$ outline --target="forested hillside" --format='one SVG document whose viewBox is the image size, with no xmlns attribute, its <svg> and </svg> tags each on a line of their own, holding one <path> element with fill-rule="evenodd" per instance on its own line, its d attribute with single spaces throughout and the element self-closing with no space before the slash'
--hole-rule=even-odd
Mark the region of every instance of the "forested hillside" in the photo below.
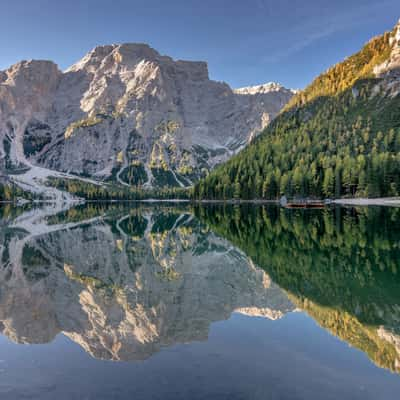
<svg viewBox="0 0 400 400">
<path fill-rule="evenodd" d="M 377 75 L 376 68 L 391 57 L 400 45 L 396 36 L 400 30 L 399 25 L 394 31 L 373 39 L 359 52 L 333 67 L 319 77 L 308 87 L 294 97 L 284 110 L 266 130 L 239 154 L 217 168 L 207 177 L 196 185 L 194 192 L 195 198 L 221 199 L 234 198 L 251 199 L 256 198 L 275 199 L 283 193 L 291 197 L 304 196 L 326 197 L 357 196 L 377 197 L 382 196 L 399 196 L 400 189 L 400 90 L 393 90 L 400 85 L 400 72 Z"/>
</svg>

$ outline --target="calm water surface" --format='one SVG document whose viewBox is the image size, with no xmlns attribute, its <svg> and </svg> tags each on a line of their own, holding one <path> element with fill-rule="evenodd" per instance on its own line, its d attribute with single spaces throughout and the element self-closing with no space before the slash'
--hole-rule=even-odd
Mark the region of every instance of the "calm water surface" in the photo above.
<svg viewBox="0 0 400 400">
<path fill-rule="evenodd" d="M 335 208 L 323 210 L 291 211 L 275 207 L 247 206 L 138 206 L 89 204 L 65 210 L 48 207 L 33 209 L 0 208 L 0 399 L 367 399 L 398 399 L 400 391 L 400 208 Z"/>
</svg>

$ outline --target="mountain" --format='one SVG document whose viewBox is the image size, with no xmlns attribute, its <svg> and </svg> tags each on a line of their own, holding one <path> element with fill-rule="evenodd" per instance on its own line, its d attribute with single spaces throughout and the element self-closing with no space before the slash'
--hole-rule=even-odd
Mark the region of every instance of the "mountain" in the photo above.
<svg viewBox="0 0 400 400">
<path fill-rule="evenodd" d="M 186 209 L 160 207 L 154 208 L 105 207 L 90 205 L 76 207 L 56 214 L 49 208 L 26 212 L 18 216 L 0 219 L 0 279 L 2 289 L 0 293 L 0 332 L 18 343 L 46 343 L 52 341 L 60 332 L 69 337 L 95 358 L 117 360 L 143 360 L 170 345 L 206 340 L 211 322 L 227 319 L 234 312 L 276 319 L 295 309 L 284 292 L 270 280 L 267 274 L 258 268 L 240 251 L 205 227 Z"/>
<path fill-rule="evenodd" d="M 245 145 L 274 118 L 293 95 L 292 91 L 274 83 L 243 89 L 233 90 L 225 83 L 209 80 L 207 63 L 176 60 L 160 54 L 146 44 L 121 44 L 97 47 L 63 73 L 52 61 L 23 61 L 0 73 L 0 167 L 4 174 L 19 174 L 18 181 L 26 185 L 35 184 L 35 177 L 39 180 L 52 175 L 51 170 L 102 181 L 107 180 L 129 185 L 153 187 L 174 186 L 189 186 L 219 163 L 225 161 Z M 26 180 L 23 173 L 31 168 L 31 175 Z"/>
<path fill-rule="evenodd" d="M 316 196 L 320 197 L 363 196 L 374 197 L 400 195 L 400 22 L 393 30 L 371 40 L 357 53 L 331 68 L 317 78 L 304 90 L 297 93 L 280 114 L 247 148 L 215 170 L 195 187 L 195 196 L 199 198 L 276 198 L 282 193 L 292 196 Z"/>
</svg>

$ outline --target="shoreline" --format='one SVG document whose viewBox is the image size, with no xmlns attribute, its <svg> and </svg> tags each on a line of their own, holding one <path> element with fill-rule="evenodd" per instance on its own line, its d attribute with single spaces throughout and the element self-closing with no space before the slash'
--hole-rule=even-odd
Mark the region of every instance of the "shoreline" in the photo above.
<svg viewBox="0 0 400 400">
<path fill-rule="evenodd" d="M 385 198 L 354 198 L 344 199 L 346 198 L 333 200 L 332 201 L 333 204 L 345 205 L 358 206 L 385 206 L 400 207 L 400 197 L 390 197 Z"/>
<path fill-rule="evenodd" d="M 326 206 L 333 205 L 364 206 L 400 206 L 400 197 L 384 197 L 382 198 L 349 198 L 333 199 L 328 201 L 325 199 L 321 199 L 320 202 L 325 202 Z M 281 201 L 277 200 L 268 200 L 256 199 L 250 200 L 231 199 L 227 200 L 193 200 L 194 203 L 201 204 L 261 204 L 275 204 L 279 205 Z"/>
<path fill-rule="evenodd" d="M 195 200 L 189 199 L 163 199 L 152 198 L 148 199 L 137 199 L 115 200 L 95 200 L 77 199 L 61 202 L 73 205 L 88 203 L 176 203 L 209 204 L 225 204 L 234 205 L 249 204 L 262 205 L 273 204 L 278 205 L 280 204 L 279 200 L 275 200 L 253 199 L 249 200 L 237 199 L 228 199 L 224 200 L 210 199 Z M 334 204 L 335 205 L 360 206 L 385 206 L 400 207 L 400 197 L 384 197 L 382 198 L 349 198 L 333 199 L 326 203 L 327 206 Z M 0 205 L 8 205 L 21 206 L 29 204 L 34 204 L 38 205 L 43 204 L 55 204 L 60 203 L 56 200 L 52 199 L 46 200 L 36 200 L 30 201 L 28 200 L 22 203 L 0 200 Z M 325 202 L 324 198 L 321 202 Z"/>
</svg>

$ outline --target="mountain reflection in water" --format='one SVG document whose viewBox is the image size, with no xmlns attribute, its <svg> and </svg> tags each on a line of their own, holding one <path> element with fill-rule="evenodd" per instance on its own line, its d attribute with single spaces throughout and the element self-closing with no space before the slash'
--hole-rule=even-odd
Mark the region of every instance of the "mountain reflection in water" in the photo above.
<svg viewBox="0 0 400 400">
<path fill-rule="evenodd" d="M 323 211 L 307 210 L 290 211 L 275 207 L 227 207 L 196 208 L 195 214 L 216 232 L 226 238 L 240 249 L 270 276 L 272 280 L 284 290 L 294 305 L 308 314 L 321 326 L 336 336 L 366 353 L 378 366 L 400 373 L 400 208 L 371 207 L 327 209 Z"/>
<path fill-rule="evenodd" d="M 4 209 L 1 221 L 0 330 L 15 343 L 48 343 L 61 332 L 77 343 L 95 358 L 110 360 L 144 360 L 165 347 L 180 343 L 207 340 L 210 323 L 227 319 L 234 312 L 277 319 L 289 312 L 303 310 L 329 332 L 364 352 L 379 366 L 400 373 L 400 279 L 399 275 L 400 243 L 399 209 L 366 208 L 357 210 L 340 208 L 322 211 L 288 211 L 277 207 L 229 206 L 186 207 L 182 206 L 140 206 L 128 208 L 122 205 L 105 206 L 91 204 L 56 212 L 46 209 L 30 210 L 14 216 L 14 210 Z"/>
<path fill-rule="evenodd" d="M 255 266 L 247 256 L 201 223 L 189 210 L 172 208 L 139 208 L 80 206 L 52 216 L 38 216 L 40 211 L 8 220 L 2 230 L 0 317 L 2 332 L 16 343 L 49 343 L 60 331 L 97 358 L 116 360 L 145 360 L 164 346 L 207 339 L 209 327 L 212 322 L 229 318 L 233 311 L 275 319 L 294 309 L 286 294 L 272 282 L 267 274 Z"/>
</svg>

